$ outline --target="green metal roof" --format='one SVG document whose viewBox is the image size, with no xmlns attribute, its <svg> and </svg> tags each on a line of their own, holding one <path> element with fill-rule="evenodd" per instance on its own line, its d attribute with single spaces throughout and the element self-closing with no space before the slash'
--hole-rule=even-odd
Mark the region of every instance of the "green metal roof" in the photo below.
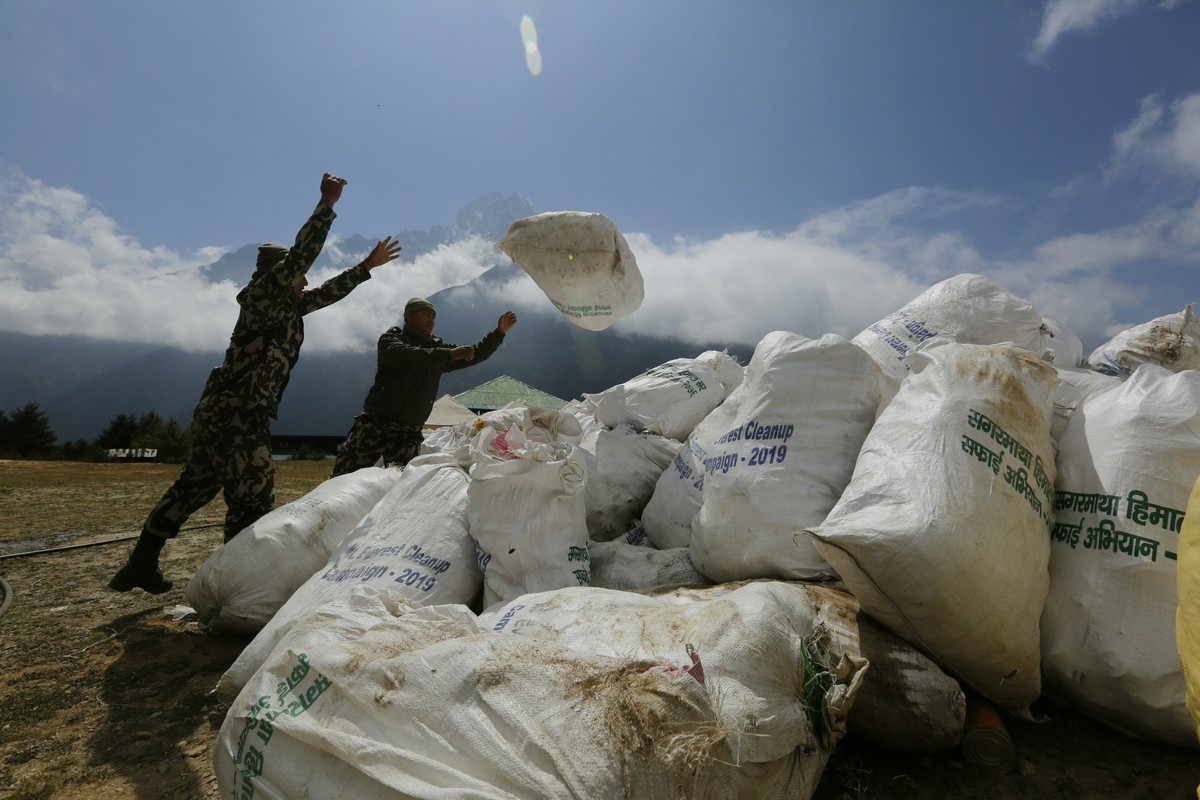
<svg viewBox="0 0 1200 800">
<path fill-rule="evenodd" d="M 536 389 L 522 382 L 508 376 L 500 376 L 462 393 L 455 395 L 454 399 L 470 409 L 477 412 L 495 410 L 503 407 L 515 400 L 521 400 L 532 406 L 554 410 L 560 410 L 567 401 Z"/>
</svg>

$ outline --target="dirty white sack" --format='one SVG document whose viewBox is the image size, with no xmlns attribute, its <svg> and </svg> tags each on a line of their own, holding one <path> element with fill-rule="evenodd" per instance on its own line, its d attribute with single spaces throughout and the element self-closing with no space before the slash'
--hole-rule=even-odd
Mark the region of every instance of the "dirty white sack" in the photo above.
<svg viewBox="0 0 1200 800">
<path fill-rule="evenodd" d="M 1092 352 L 1086 361 L 1089 368 L 1124 380 L 1141 364 L 1154 364 L 1175 372 L 1200 369 L 1200 324 L 1193 311 L 1193 306 L 1188 304 L 1182 312 L 1166 315 L 1121 332 Z"/>
<path fill-rule="evenodd" d="M 445 454 L 414 458 L 403 470 L 403 477 L 345 539 L 322 568 L 318 569 L 290 598 L 221 677 L 217 688 L 226 695 L 238 690 L 260 666 L 297 619 L 309 611 L 331 601 L 345 598 L 358 588 L 376 588 L 419 605 L 471 602 L 482 586 L 482 576 L 466 520 L 468 476 Z"/>
<path fill-rule="evenodd" d="M 484 608 L 528 592 L 568 586 L 588 585 L 590 578 L 585 498 L 588 468 L 579 448 L 566 441 L 547 443 L 526 440 L 517 426 L 501 433 L 489 427 L 482 429 L 472 444 L 472 463 L 468 490 L 467 518 L 484 577 Z"/>
<path fill-rule="evenodd" d="M 1040 695 L 1039 622 L 1046 594 L 1055 476 L 1054 452 L 1050 432 L 1055 371 L 1052 365 L 1017 345 L 971 345 L 946 342 L 911 355 L 914 370 L 868 434 L 849 485 L 825 521 L 810 532 L 821 555 L 833 566 L 867 613 L 937 661 L 946 671 L 985 697 L 1020 714 Z"/>
<path fill-rule="evenodd" d="M 736 410 L 727 428 L 704 445 L 702 501 L 692 524 L 690 551 L 694 565 L 715 582 L 760 578 L 811 580 L 832 577 L 833 571 L 808 537 L 795 535 L 799 529 L 819 525 L 834 506 L 851 477 L 861 447 L 874 422 L 880 401 L 880 370 L 862 348 L 832 333 L 815 340 L 778 330 L 765 336 L 757 345 L 739 390 Z"/>
<path fill-rule="evenodd" d="M 214 552 L 191 577 L 184 593 L 204 623 L 220 631 L 252 634 L 261 630 L 287 600 L 324 563 L 345 538 L 401 478 L 400 469 L 369 467 L 324 481 L 303 497 L 274 509 Z"/>
<path fill-rule="evenodd" d="M 1186 685 L 1175 641 L 1175 610 L 1178 604 L 1176 553 L 1189 496 L 1200 472 L 1200 373 L 1191 370 L 1177 374 L 1151 363 L 1141 366 L 1117 388 L 1090 397 L 1071 420 L 1059 442 L 1056 521 L 1052 534 L 1049 590 L 1042 619 L 1042 666 L 1046 692 L 1127 733 L 1193 748 L 1200 746 L 1186 709 Z"/>
<path fill-rule="evenodd" d="M 523 268 L 567 320 L 586 330 L 599 331 L 608 328 L 614 321 L 630 315 L 639 308 L 644 298 L 643 280 L 633 253 L 611 219 L 601 213 L 558 210 L 516 220 L 497 244 L 512 260 Z"/>
</svg>

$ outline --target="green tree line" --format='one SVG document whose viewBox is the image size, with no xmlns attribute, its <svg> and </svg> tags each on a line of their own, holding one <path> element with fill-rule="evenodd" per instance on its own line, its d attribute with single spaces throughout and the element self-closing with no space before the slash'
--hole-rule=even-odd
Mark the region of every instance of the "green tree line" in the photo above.
<svg viewBox="0 0 1200 800">
<path fill-rule="evenodd" d="M 37 403 L 30 403 L 18 409 L 7 412 L 0 410 L 0 458 L 19 459 L 57 459 L 91 461 L 107 461 L 109 449 L 157 448 L 156 460 L 178 464 L 184 461 L 190 448 L 190 429 L 181 428 L 173 419 L 164 419 L 153 410 L 140 415 L 122 414 L 114 418 L 95 440 L 80 439 L 59 445 L 48 416 Z"/>
</svg>

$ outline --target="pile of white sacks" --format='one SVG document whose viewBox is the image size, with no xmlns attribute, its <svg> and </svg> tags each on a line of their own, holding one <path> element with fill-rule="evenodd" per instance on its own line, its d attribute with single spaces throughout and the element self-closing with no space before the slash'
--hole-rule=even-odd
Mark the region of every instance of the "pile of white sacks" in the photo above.
<svg viewBox="0 0 1200 800">
<path fill-rule="evenodd" d="M 677 359 L 558 411 L 516 405 L 429 435 L 420 457 L 403 469 L 376 467 L 329 480 L 298 501 L 275 510 L 211 556 L 186 587 L 189 600 L 209 626 L 255 636 L 217 686 L 233 700 L 214 753 L 222 797 L 811 797 L 831 751 L 847 730 L 901 753 L 936 753 L 961 741 L 967 691 L 1023 716 L 1043 693 L 1134 735 L 1196 747 L 1174 635 L 1176 551 L 1183 512 L 1200 471 L 1200 354 L 1191 310 L 1127 331 L 1085 359 L 1079 338 L 981 275 L 962 275 L 942 282 L 850 340 L 770 332 L 744 367 L 720 351 Z"/>
</svg>

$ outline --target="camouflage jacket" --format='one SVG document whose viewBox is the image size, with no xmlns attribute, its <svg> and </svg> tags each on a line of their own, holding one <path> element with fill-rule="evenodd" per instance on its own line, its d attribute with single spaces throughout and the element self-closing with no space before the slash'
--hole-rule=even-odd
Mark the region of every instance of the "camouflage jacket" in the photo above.
<svg viewBox="0 0 1200 800">
<path fill-rule="evenodd" d="M 258 269 L 237 296 L 240 312 L 223 363 L 211 371 L 196 411 L 197 419 L 207 422 L 217 421 L 249 429 L 259 428 L 276 416 L 281 398 L 299 354 L 304 337 L 303 316 L 338 301 L 371 276 L 369 269 L 361 263 L 330 279 L 315 289 L 296 294 L 294 284 L 310 267 L 321 251 L 336 213 L 320 204 L 299 232 L 286 257 L 272 268 Z"/>
<path fill-rule="evenodd" d="M 481 363 L 497 350 L 504 340 L 505 334 L 496 329 L 488 333 L 475 347 L 474 361 L 453 360 L 449 352 L 460 345 L 445 342 L 437 336 L 428 337 L 406 326 L 389 328 L 379 339 L 376 376 L 364 402 L 364 410 L 382 420 L 395 423 L 421 426 L 428 417 L 436 400 L 441 374 Z"/>
</svg>

